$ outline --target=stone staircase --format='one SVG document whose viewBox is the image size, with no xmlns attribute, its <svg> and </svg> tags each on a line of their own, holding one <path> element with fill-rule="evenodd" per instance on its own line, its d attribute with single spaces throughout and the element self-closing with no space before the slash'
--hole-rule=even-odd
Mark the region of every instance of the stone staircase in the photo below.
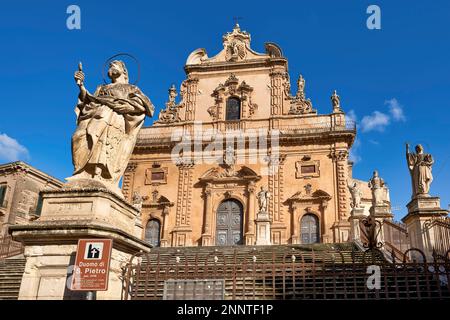
<svg viewBox="0 0 450 320">
<path fill-rule="evenodd" d="M 18 299 L 21 282 L 25 266 L 25 258 L 19 256 L 0 260 L 0 300 L 14 300 Z"/>
</svg>

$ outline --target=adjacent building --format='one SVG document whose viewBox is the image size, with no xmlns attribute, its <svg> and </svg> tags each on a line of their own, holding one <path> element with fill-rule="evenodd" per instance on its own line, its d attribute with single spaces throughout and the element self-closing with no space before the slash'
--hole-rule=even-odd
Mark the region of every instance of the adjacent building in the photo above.
<svg viewBox="0 0 450 320">
<path fill-rule="evenodd" d="M 29 221 L 37 218 L 39 213 L 39 191 L 44 188 L 49 189 L 60 189 L 63 183 L 57 179 L 21 161 L 14 162 L 0 165 L 0 237 L 7 235 L 8 226 L 27 223 Z"/>
</svg>

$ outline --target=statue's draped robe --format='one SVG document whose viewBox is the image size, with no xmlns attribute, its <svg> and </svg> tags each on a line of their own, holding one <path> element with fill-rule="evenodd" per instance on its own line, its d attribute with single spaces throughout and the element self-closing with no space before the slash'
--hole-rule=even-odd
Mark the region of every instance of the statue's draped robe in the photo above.
<svg viewBox="0 0 450 320">
<path fill-rule="evenodd" d="M 135 85 L 117 83 L 99 86 L 94 95 L 88 93 L 83 101 L 79 101 L 75 111 L 77 115 L 77 128 L 72 138 L 72 153 L 74 168 L 74 177 L 85 178 L 93 178 L 96 168 L 101 168 L 101 175 L 94 177 L 111 185 L 117 185 L 125 170 L 134 147 L 138 132 L 143 124 L 146 114 L 152 117 L 154 108 L 150 100 Z"/>
<path fill-rule="evenodd" d="M 373 201 L 377 204 L 383 204 L 385 199 L 384 198 L 384 183 L 383 179 L 382 179 L 378 177 L 373 177 L 369 182 L 368 186 L 372 189 L 372 193 Z"/>
<path fill-rule="evenodd" d="M 415 154 L 407 152 L 407 161 L 412 180 L 413 197 L 419 194 L 429 194 L 430 185 L 433 179 L 431 169 L 431 165 L 434 163 L 430 154 L 419 153 Z"/>
</svg>

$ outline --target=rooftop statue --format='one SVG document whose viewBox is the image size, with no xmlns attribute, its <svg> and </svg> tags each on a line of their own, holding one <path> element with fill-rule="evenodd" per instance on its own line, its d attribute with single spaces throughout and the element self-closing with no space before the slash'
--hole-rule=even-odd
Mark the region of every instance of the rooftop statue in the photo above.
<svg viewBox="0 0 450 320">
<path fill-rule="evenodd" d="M 77 128 L 72 137 L 72 157 L 74 168 L 73 176 L 67 178 L 69 186 L 89 187 L 94 185 L 92 180 L 120 195 L 122 194 L 118 186 L 120 179 L 124 173 L 135 144 L 138 132 L 143 124 L 146 115 L 152 117 L 155 108 L 148 97 L 144 95 L 138 87 L 129 83 L 128 71 L 123 61 L 115 60 L 109 64 L 108 76 L 112 83 L 98 86 L 94 94 L 89 93 L 84 84 L 85 77 L 80 64 L 74 76 L 79 89 L 78 103 L 75 110 L 77 117 Z"/>
<path fill-rule="evenodd" d="M 410 153 L 409 148 L 409 144 L 406 144 L 406 154 L 407 162 L 410 173 L 412 180 L 412 192 L 413 190 L 412 198 L 416 198 L 418 196 L 428 196 L 430 188 L 431 182 L 433 181 L 432 170 L 432 166 L 434 161 L 431 155 L 424 153 L 424 148 L 420 144 L 415 147 L 416 153 Z"/>
<path fill-rule="evenodd" d="M 369 180 L 368 185 L 369 187 L 372 191 L 372 201 L 373 205 L 377 205 L 384 204 L 385 201 L 388 201 L 387 196 L 386 190 L 386 186 L 384 180 L 380 177 L 379 176 L 378 171 L 375 170 L 371 179 Z"/>
</svg>

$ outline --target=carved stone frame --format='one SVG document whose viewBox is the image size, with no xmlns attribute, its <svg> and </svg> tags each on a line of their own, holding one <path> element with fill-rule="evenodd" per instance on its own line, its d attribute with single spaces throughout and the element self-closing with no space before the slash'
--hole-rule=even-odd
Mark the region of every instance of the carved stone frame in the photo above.
<svg viewBox="0 0 450 320">
<path fill-rule="evenodd" d="M 256 209 L 255 205 L 256 201 L 255 190 L 256 190 L 255 183 L 262 178 L 253 171 L 246 167 L 242 167 L 237 173 L 237 175 L 229 177 L 225 176 L 217 175 L 217 170 L 208 170 L 200 179 L 200 183 L 203 188 L 204 209 L 203 222 L 203 229 L 201 239 L 201 246 L 208 246 L 215 245 L 216 233 L 216 226 L 217 210 L 219 206 L 224 200 L 231 199 L 235 199 L 241 203 L 243 210 L 243 216 L 242 227 L 244 244 L 251 245 L 255 244 L 254 222 L 256 215 Z M 247 174 L 238 174 L 243 172 Z"/>
<path fill-rule="evenodd" d="M 327 219 L 326 218 L 327 214 L 326 210 L 331 197 L 328 193 L 322 190 L 317 190 L 310 195 L 305 195 L 300 192 L 298 192 L 286 200 L 285 204 L 289 205 L 291 214 L 291 244 L 300 244 L 300 222 L 302 217 L 306 214 L 314 214 L 318 218 L 320 231 L 319 232 L 321 242 L 327 242 L 328 234 L 326 228 Z"/>
<path fill-rule="evenodd" d="M 296 178 L 298 179 L 303 178 L 307 178 L 320 177 L 320 161 L 318 160 L 310 160 L 308 161 L 299 161 L 295 162 L 296 172 Z M 303 166 L 314 166 L 315 168 L 315 172 L 313 173 L 302 173 L 301 171 L 301 167 Z"/>
<path fill-rule="evenodd" d="M 167 178 L 168 168 L 166 167 L 158 167 L 156 168 L 149 168 L 145 170 L 145 179 L 144 184 L 146 185 L 150 185 L 155 186 L 163 184 L 167 184 Z M 163 173 L 164 175 L 164 179 L 160 180 L 157 180 L 153 181 L 152 178 L 152 174 L 155 173 Z"/>
<path fill-rule="evenodd" d="M 256 104 L 252 103 L 252 96 L 253 88 L 243 81 L 239 86 L 239 79 L 233 74 L 231 74 L 224 84 L 221 84 L 213 91 L 212 96 L 215 100 L 215 104 L 207 109 L 213 121 L 225 120 L 227 99 L 231 97 L 239 98 L 241 102 L 240 111 L 240 119 L 248 119 L 252 117 L 258 107 Z"/>
</svg>

